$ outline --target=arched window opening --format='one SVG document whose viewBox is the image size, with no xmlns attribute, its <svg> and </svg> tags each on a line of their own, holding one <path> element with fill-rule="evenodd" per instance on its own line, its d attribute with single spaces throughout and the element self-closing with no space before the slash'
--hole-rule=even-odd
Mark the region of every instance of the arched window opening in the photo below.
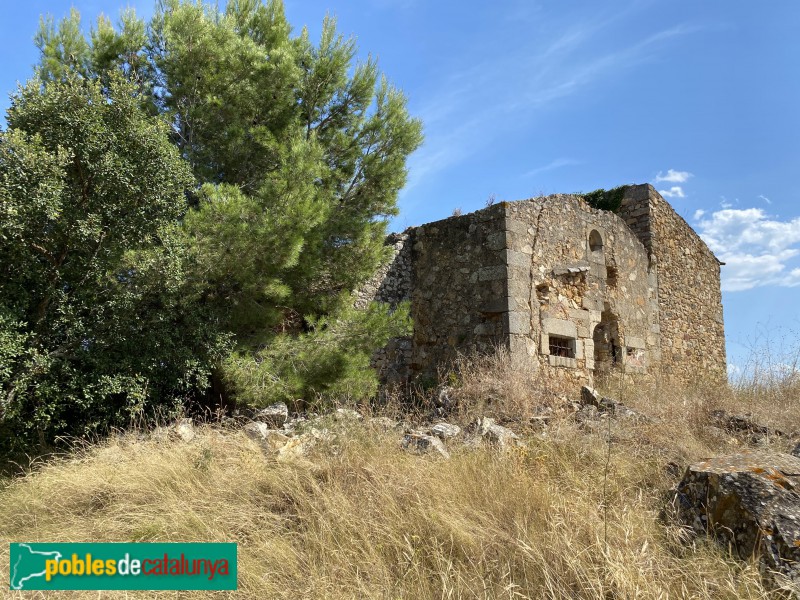
<svg viewBox="0 0 800 600">
<path fill-rule="evenodd" d="M 589 247 L 592 253 L 601 253 L 603 250 L 603 240 L 601 234 L 596 230 L 592 230 L 589 235 Z"/>
</svg>

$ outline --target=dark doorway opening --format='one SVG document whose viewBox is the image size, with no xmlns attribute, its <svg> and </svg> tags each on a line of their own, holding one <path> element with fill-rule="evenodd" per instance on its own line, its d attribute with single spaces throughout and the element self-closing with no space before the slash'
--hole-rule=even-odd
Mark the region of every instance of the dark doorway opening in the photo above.
<svg viewBox="0 0 800 600">
<path fill-rule="evenodd" d="M 606 309 L 601 314 L 601 321 L 595 327 L 593 334 L 594 350 L 595 372 L 609 372 L 613 367 L 622 362 L 622 350 L 619 339 L 619 325 L 618 318 L 610 310 Z"/>
</svg>

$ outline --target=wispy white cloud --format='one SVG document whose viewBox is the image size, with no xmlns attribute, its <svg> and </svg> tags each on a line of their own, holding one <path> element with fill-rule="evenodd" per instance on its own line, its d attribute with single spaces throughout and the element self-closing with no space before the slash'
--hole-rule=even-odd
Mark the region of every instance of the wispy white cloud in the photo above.
<svg viewBox="0 0 800 600">
<path fill-rule="evenodd" d="M 659 192 L 663 197 L 668 198 L 684 198 L 685 194 L 681 186 L 673 186 L 667 190 L 659 190 Z"/>
<path fill-rule="evenodd" d="M 607 19 L 597 18 L 573 25 L 556 36 L 552 36 L 553 28 L 539 28 L 543 35 L 531 37 L 531 42 L 511 52 L 492 53 L 486 58 L 461 69 L 453 68 L 443 80 L 439 92 L 433 94 L 411 111 L 425 122 L 425 144 L 409 161 L 409 181 L 402 194 L 406 196 L 416 185 L 438 172 L 464 160 L 506 133 L 527 128 L 542 111 L 571 96 L 586 92 L 591 86 L 607 82 L 625 71 L 654 60 L 670 41 L 700 31 L 698 27 L 680 25 L 628 42 L 628 38 L 618 38 L 611 45 L 605 37 L 598 43 L 599 36 L 605 36 L 610 25 L 619 16 L 615 15 Z M 544 165 L 542 172 L 565 165 Z"/>
<path fill-rule="evenodd" d="M 523 174 L 523 177 L 530 177 L 564 167 L 578 165 L 582 164 L 581 161 L 567 158 L 558 158 L 545 165 L 533 169 Z"/>
<path fill-rule="evenodd" d="M 771 205 L 772 203 L 772 202 L 769 198 L 765 196 L 760 194 L 758 197 L 759 199 L 763 200 L 766 204 Z"/>
<path fill-rule="evenodd" d="M 705 214 L 706 211 L 702 210 L 703 209 L 700 209 L 696 210 L 693 216 L 693 220 L 698 220 L 702 218 Z"/>
<path fill-rule="evenodd" d="M 692 173 L 685 171 L 677 171 L 669 168 L 667 172 L 664 176 L 660 170 L 655 179 L 656 183 L 664 182 L 675 183 L 685 183 L 692 175 Z"/>
<path fill-rule="evenodd" d="M 786 222 L 770 217 L 760 208 L 735 209 L 725 208 L 709 215 L 698 223 L 698 232 L 722 262 L 726 263 L 722 270 L 722 288 L 727 291 L 740 291 L 762 286 L 800 286 L 800 267 L 793 264 L 800 254 L 800 216 Z"/>
</svg>

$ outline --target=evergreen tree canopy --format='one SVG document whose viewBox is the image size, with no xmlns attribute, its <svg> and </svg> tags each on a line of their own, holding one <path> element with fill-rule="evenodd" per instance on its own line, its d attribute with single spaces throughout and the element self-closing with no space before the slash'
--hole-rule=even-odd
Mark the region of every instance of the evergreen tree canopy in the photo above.
<svg viewBox="0 0 800 600">
<path fill-rule="evenodd" d="M 171 405 L 191 395 L 204 394 L 211 369 L 236 397 L 255 403 L 332 393 L 365 396 L 376 388 L 368 363 L 371 350 L 408 329 L 407 311 L 374 306 L 365 311 L 353 311 L 351 294 L 388 255 L 384 243 L 387 219 L 397 213 L 397 196 L 406 179 L 406 159 L 421 143 L 421 124 L 407 114 L 405 97 L 382 76 L 374 60 L 356 64 L 356 44 L 337 33 L 334 19 L 325 19 L 320 40 L 312 43 L 306 30 L 293 37 L 280 0 L 229 0 L 224 10 L 201 1 L 160 0 L 149 23 L 126 9 L 116 25 L 102 15 L 87 33 L 76 10 L 59 22 L 43 17 L 35 40 L 42 56 L 34 78 L 15 95 L 0 143 L 0 422 L 46 441 L 59 433 L 81 433 L 119 423 L 151 406 Z"/>
<path fill-rule="evenodd" d="M 149 25 L 137 19 L 131 11 L 124 12 L 117 29 L 102 17 L 86 40 L 79 37 L 80 17 L 74 12 L 57 26 L 44 20 L 36 40 L 42 52 L 41 72 L 46 79 L 57 79 L 72 70 L 102 81 L 110 71 L 120 70 L 147 94 L 148 109 L 165 116 L 172 125 L 172 138 L 203 188 L 197 196 L 197 211 L 186 221 L 189 232 L 198 239 L 196 249 L 215 300 L 220 301 L 238 334 L 247 336 L 281 324 L 291 316 L 332 312 L 341 307 L 347 294 L 366 278 L 386 255 L 383 245 L 387 218 L 397 213 L 396 196 L 406 180 L 406 157 L 421 143 L 421 124 L 408 116 L 404 96 L 381 76 L 374 60 L 355 65 L 356 43 L 337 34 L 334 20 L 326 17 L 318 45 L 312 43 L 306 30 L 293 39 L 280 1 L 238 0 L 228 2 L 224 12 L 210 4 L 180 0 L 162 0 Z M 227 238 L 211 240 L 220 224 Z M 238 270 L 230 255 L 243 259 Z M 255 240 L 232 239 L 251 235 Z"/>
</svg>

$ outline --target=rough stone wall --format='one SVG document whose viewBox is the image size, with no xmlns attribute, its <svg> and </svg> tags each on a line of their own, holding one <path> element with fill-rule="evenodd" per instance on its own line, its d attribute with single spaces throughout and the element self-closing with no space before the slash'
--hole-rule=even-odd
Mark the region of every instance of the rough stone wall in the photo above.
<svg viewBox="0 0 800 600">
<path fill-rule="evenodd" d="M 543 198 L 506 204 L 508 229 L 507 254 L 509 269 L 509 335 L 512 352 L 525 353 L 540 364 L 549 377 L 580 383 L 591 382 L 595 374 L 622 371 L 635 378 L 645 376 L 660 360 L 655 276 L 650 272 L 647 253 L 642 243 L 617 214 L 593 209 L 576 196 L 556 195 Z M 561 344 L 552 345 L 553 338 L 560 340 Z"/>
<path fill-rule="evenodd" d="M 720 285 L 720 263 L 700 237 L 649 184 L 627 187 L 621 212 L 635 232 L 648 244 L 652 261 L 657 271 L 661 345 L 661 373 L 667 377 L 685 383 L 693 383 L 699 380 L 726 381 L 726 360 L 723 315 Z"/>
<path fill-rule="evenodd" d="M 557 195 L 512 203 L 504 202 L 477 212 L 430 223 L 387 238 L 395 257 L 358 293 L 357 307 L 376 300 L 394 305 L 410 299 L 414 330 L 411 338 L 397 338 L 376 354 L 373 363 L 384 381 L 405 381 L 416 376 L 430 379 L 447 370 L 460 353 L 488 352 L 501 345 L 540 366 L 546 376 L 576 384 L 591 382 L 598 375 L 621 372 L 633 380 L 663 374 L 687 384 L 699 377 L 725 379 L 725 357 L 718 261 L 698 236 L 650 185 L 628 186 L 619 213 L 593 209 L 577 196 Z"/>
<path fill-rule="evenodd" d="M 380 268 L 371 279 L 366 282 L 356 293 L 355 308 L 365 308 L 372 301 L 387 303 L 394 308 L 401 302 L 411 299 L 412 280 L 411 257 L 411 243 L 409 243 L 413 230 L 407 230 L 406 232 L 389 234 L 386 239 L 386 245 L 391 247 L 392 256 L 389 261 Z"/>
<path fill-rule="evenodd" d="M 412 282 L 412 260 L 411 256 L 413 229 L 402 233 L 389 234 L 385 243 L 391 247 L 392 257 L 356 293 L 355 307 L 363 309 L 372 301 L 387 303 L 394 309 L 402 302 L 411 300 Z M 387 345 L 374 353 L 370 364 L 378 373 L 379 379 L 385 383 L 406 383 L 410 376 L 409 367 L 411 362 L 412 338 L 409 336 L 390 339 Z"/>
<path fill-rule="evenodd" d="M 504 208 L 501 204 L 477 212 L 424 225 L 414 229 L 412 312 L 414 327 L 412 358 L 412 370 L 424 378 L 431 378 L 437 375 L 437 368 L 446 369 L 459 354 L 477 351 L 489 351 L 497 345 L 505 343 L 504 326 L 507 269 L 505 247 Z"/>
</svg>

